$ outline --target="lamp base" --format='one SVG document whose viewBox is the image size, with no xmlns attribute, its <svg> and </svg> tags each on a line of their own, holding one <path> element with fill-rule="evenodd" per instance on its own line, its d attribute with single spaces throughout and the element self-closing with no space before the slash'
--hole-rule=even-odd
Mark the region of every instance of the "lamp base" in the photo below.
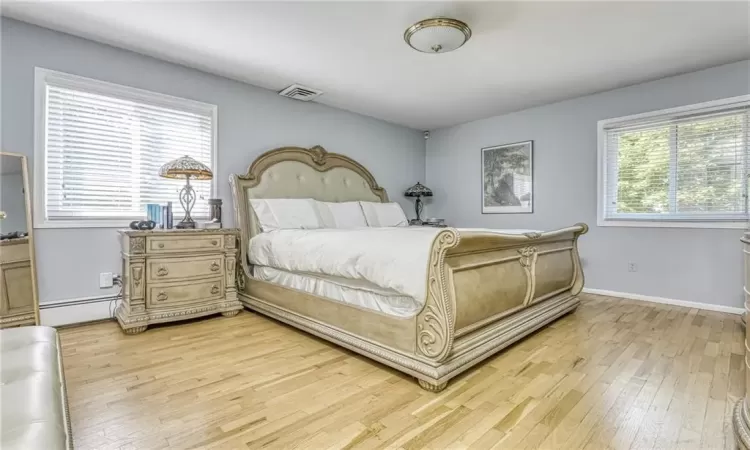
<svg viewBox="0 0 750 450">
<path fill-rule="evenodd" d="M 177 229 L 195 229 L 196 225 L 191 217 L 190 213 L 195 203 L 196 195 L 194 190 L 190 183 L 190 178 L 189 174 L 186 178 L 186 184 L 180 192 L 180 202 L 185 212 L 185 216 L 176 226 Z"/>
<path fill-rule="evenodd" d="M 421 224 L 421 215 L 423 208 L 422 202 L 420 196 L 416 197 L 415 207 L 416 217 L 416 221 L 420 222 Z"/>
</svg>

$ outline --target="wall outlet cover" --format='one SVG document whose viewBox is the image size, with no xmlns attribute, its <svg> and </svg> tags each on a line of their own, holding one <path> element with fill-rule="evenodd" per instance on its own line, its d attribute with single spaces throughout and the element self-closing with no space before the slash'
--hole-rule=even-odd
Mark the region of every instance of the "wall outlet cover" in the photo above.
<svg viewBox="0 0 750 450">
<path fill-rule="evenodd" d="M 637 265 L 638 264 L 632 262 L 628 263 L 628 272 L 637 272 Z"/>
<path fill-rule="evenodd" d="M 114 287 L 113 286 L 113 273 L 109 272 L 104 272 L 106 273 L 100 273 L 99 282 L 99 286 L 101 289 Z"/>
</svg>

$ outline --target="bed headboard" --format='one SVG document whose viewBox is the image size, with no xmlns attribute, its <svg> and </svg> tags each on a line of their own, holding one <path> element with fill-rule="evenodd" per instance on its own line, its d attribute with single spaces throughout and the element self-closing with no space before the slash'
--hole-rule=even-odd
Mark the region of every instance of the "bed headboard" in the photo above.
<svg viewBox="0 0 750 450">
<path fill-rule="evenodd" d="M 246 247 L 248 240 L 260 231 L 254 212 L 249 206 L 249 198 L 311 198 L 322 201 L 336 202 L 359 201 L 387 202 L 388 198 L 385 190 L 379 186 L 370 172 L 358 162 L 341 154 L 331 153 L 319 146 L 308 149 L 297 147 L 285 147 L 272 150 L 260 155 L 249 167 L 247 173 L 230 175 L 230 183 L 232 188 L 236 225 L 241 229 L 242 245 Z"/>
</svg>

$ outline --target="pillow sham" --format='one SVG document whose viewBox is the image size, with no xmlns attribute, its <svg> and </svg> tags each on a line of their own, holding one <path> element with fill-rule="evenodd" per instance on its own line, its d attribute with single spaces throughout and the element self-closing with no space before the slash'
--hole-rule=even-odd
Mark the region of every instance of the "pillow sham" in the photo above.
<svg viewBox="0 0 750 450">
<path fill-rule="evenodd" d="M 397 227 L 408 226 L 408 220 L 404 212 L 399 204 L 394 202 L 388 203 L 364 202 L 359 202 L 361 206 L 368 225 L 371 227 Z"/>
<path fill-rule="evenodd" d="M 319 215 L 313 199 L 249 199 L 250 203 L 258 219 L 262 232 L 270 231 L 280 229 L 316 229 L 324 227 Z"/>
<path fill-rule="evenodd" d="M 314 201 L 317 207 L 324 227 L 329 228 L 343 229 L 363 227 L 367 227 L 368 225 L 359 202 L 355 201 L 349 202 L 328 202 Z"/>
</svg>

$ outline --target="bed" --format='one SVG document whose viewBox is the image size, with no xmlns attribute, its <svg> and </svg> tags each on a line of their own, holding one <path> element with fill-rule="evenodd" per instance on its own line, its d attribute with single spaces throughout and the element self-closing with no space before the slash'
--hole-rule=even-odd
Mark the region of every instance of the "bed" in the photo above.
<svg viewBox="0 0 750 450">
<path fill-rule="evenodd" d="M 392 263 L 404 265 L 400 258 L 412 258 L 416 280 L 403 281 L 425 296 L 410 305 L 407 294 L 397 299 L 399 293 L 374 291 L 373 298 L 394 297 L 375 301 L 379 306 L 336 298 L 330 284 L 341 286 L 340 280 L 289 271 L 272 267 L 253 267 L 248 256 L 263 234 L 250 199 L 313 199 L 326 202 L 388 202 L 388 195 L 365 167 L 346 156 L 328 152 L 319 146 L 314 148 L 284 147 L 264 153 L 251 164 L 246 173 L 230 176 L 236 222 L 240 230 L 240 270 L 236 271 L 240 301 L 248 308 L 327 340 L 415 377 L 423 389 L 436 392 L 445 388 L 448 381 L 523 337 L 576 309 L 584 282 L 576 240 L 589 229 L 584 223 L 549 232 L 531 231 L 474 230 L 446 228 L 383 230 L 381 237 L 371 237 L 375 231 L 352 231 L 348 238 L 352 242 L 380 239 L 382 245 L 395 245 L 391 240 L 406 239 L 424 243 L 424 267 L 405 249 Z M 301 233 L 313 236 L 311 243 L 325 233 Z M 360 291 L 360 285 L 343 287 Z M 367 247 L 361 246 L 365 256 Z"/>
</svg>

